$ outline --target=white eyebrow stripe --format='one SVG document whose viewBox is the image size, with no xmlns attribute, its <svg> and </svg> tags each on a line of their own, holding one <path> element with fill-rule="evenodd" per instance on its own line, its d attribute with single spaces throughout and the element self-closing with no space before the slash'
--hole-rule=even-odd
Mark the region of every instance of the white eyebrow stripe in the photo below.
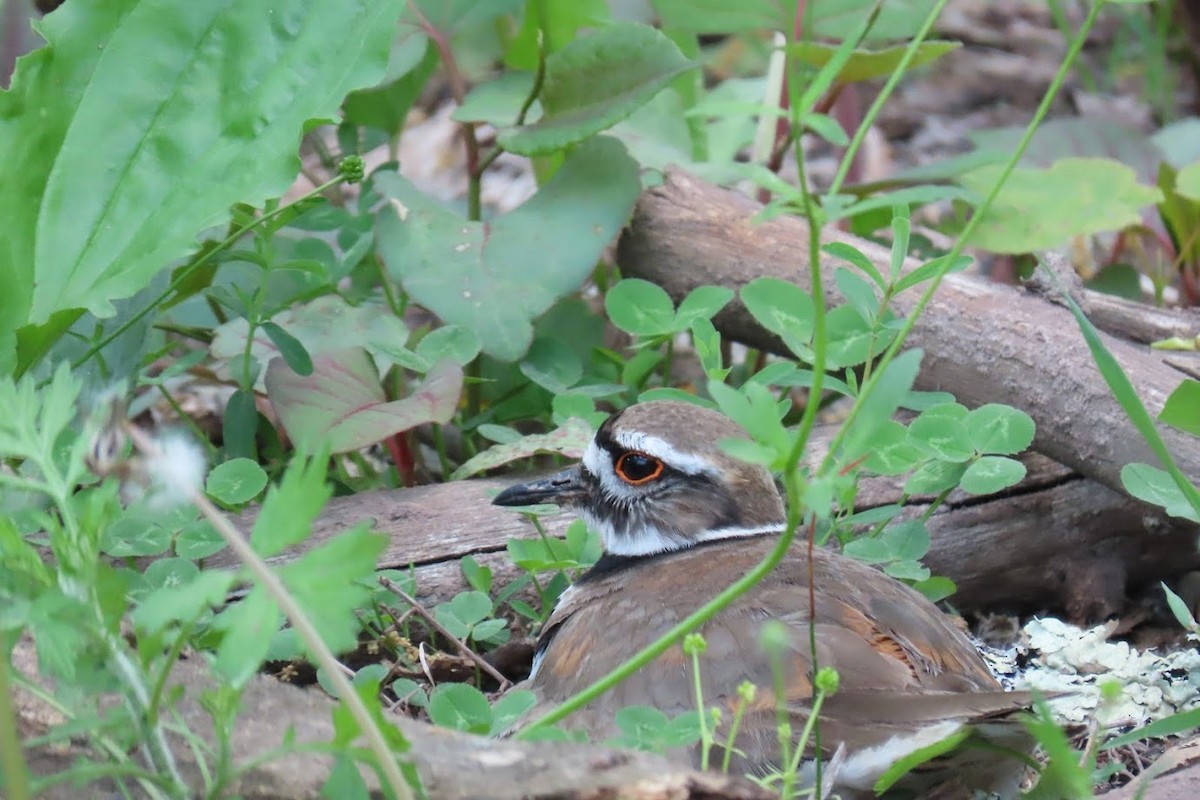
<svg viewBox="0 0 1200 800">
<path fill-rule="evenodd" d="M 678 471 L 691 475 L 705 474 L 715 476 L 720 475 L 720 470 L 707 459 L 678 450 L 663 439 L 640 432 L 630 431 L 618 433 L 613 440 L 625 449 L 638 451 L 657 458 Z"/>
</svg>

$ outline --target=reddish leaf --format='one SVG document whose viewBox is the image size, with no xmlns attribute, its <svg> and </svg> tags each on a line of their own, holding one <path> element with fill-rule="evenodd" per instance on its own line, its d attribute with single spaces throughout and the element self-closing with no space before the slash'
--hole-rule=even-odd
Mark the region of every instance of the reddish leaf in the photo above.
<svg viewBox="0 0 1200 800">
<path fill-rule="evenodd" d="M 265 379 L 269 396 L 289 434 L 299 447 L 311 450 L 319 443 L 325 443 L 333 453 L 346 452 L 376 443 L 396 433 L 430 422 L 445 423 L 454 415 L 463 384 L 463 372 L 457 364 L 445 360 L 434 366 L 420 386 L 408 397 L 388 403 L 371 357 L 361 347 L 328 352 L 314 358 L 312 375 L 298 376 L 281 357 L 271 360 Z"/>
</svg>

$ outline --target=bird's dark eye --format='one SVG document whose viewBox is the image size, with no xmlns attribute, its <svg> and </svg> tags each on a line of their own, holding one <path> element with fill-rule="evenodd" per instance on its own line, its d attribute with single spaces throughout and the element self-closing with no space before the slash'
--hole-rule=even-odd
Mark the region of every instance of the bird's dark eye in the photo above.
<svg viewBox="0 0 1200 800">
<path fill-rule="evenodd" d="M 615 463 L 616 475 L 630 485 L 642 485 L 659 477 L 665 469 L 662 461 L 654 457 L 635 451 L 628 451 L 620 455 Z"/>
</svg>

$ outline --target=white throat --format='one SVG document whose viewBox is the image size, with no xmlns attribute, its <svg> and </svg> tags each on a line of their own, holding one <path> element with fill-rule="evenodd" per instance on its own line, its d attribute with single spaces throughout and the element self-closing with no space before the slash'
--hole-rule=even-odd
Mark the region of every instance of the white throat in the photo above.
<svg viewBox="0 0 1200 800">
<path fill-rule="evenodd" d="M 610 520 L 602 520 L 585 511 L 581 511 L 581 515 L 590 529 L 597 532 L 601 537 L 605 553 L 621 556 L 645 556 L 680 550 L 703 543 L 728 539 L 734 539 L 781 533 L 787 524 L 783 522 L 760 526 L 745 527 L 741 526 L 710 529 L 685 536 L 661 530 L 656 526 L 646 526 L 634 533 L 618 536 Z"/>
</svg>

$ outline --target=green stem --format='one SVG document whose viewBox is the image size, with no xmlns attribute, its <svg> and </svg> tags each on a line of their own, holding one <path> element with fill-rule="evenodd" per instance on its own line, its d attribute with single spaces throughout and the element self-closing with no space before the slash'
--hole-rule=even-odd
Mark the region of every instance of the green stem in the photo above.
<svg viewBox="0 0 1200 800">
<path fill-rule="evenodd" d="M 32 796 L 30 788 L 28 769 L 22 753 L 22 745 L 18 736 L 16 717 L 12 701 L 14 696 L 10 678 L 10 643 L 6 632 L 0 632 L 0 705 L 0 774 L 4 778 L 0 785 L 4 790 L 3 795 L 11 800 L 29 800 Z"/>
<path fill-rule="evenodd" d="M 339 698 L 346 706 L 375 757 L 384 783 L 397 800 L 412 800 L 413 795 L 385 738 L 359 695 L 344 674 L 336 658 L 326 645 L 315 626 L 276 573 L 272 570 L 228 519 L 202 492 L 194 490 L 190 500 L 221 535 L 242 564 L 247 568 L 254 580 L 278 606 L 292 625 L 319 667 L 324 669 Z M 155 442 L 137 428 L 129 426 L 125 429 L 138 449 L 147 454 L 158 451 Z"/>
<path fill-rule="evenodd" d="M 885 103 L 907 71 L 909 65 L 915 57 L 921 45 L 928 36 L 934 24 L 949 0 L 940 0 L 929 12 L 922 25 L 906 48 L 902 58 L 889 76 L 884 86 L 869 108 L 846 150 L 827 194 L 833 196 L 838 194 L 848 174 L 857 152 Z"/>
<path fill-rule="evenodd" d="M 882 358 L 880 366 L 863 385 L 859 395 L 860 399 L 872 393 L 884 371 L 883 366 L 892 360 L 903 345 L 924 309 L 931 300 L 938 287 L 995 200 L 1006 181 L 1016 167 L 1066 79 L 1106 1 L 1098 0 L 1091 8 L 1078 33 L 1072 41 L 1065 57 L 1021 139 L 986 197 L 973 214 L 944 260 L 942 269 L 935 273 Z M 863 403 L 859 402 L 853 405 L 834 438 L 821 465 L 821 471 L 827 469 L 840 450 L 841 445 L 854 423 Z"/>
<path fill-rule="evenodd" d="M 215 255 L 225 250 L 247 233 L 270 221 L 295 204 L 280 207 L 260 217 L 253 222 L 236 230 L 215 246 L 202 254 L 193 262 L 181 270 L 161 294 L 108 335 L 88 349 L 82 356 L 72 363 L 72 368 L 77 369 L 137 323 L 174 293 L 182 285 L 201 267 L 209 263 Z M 339 175 L 300 198 L 295 203 L 301 203 L 344 181 L 343 177 Z"/>
</svg>

